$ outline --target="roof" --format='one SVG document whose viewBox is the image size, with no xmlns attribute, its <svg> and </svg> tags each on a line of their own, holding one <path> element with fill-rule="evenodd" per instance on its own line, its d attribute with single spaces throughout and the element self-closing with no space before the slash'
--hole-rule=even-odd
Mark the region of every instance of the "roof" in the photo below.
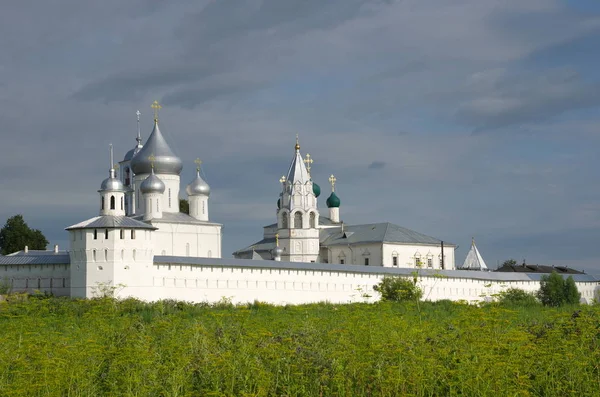
<svg viewBox="0 0 600 397">
<path fill-rule="evenodd" d="M 489 270 L 485 262 L 477 248 L 474 241 L 473 241 L 470 249 L 467 255 L 463 264 L 459 269 L 466 270 L 479 270 L 484 271 Z"/>
<path fill-rule="evenodd" d="M 295 154 L 288 170 L 286 182 L 291 184 L 300 183 L 304 184 L 310 181 L 310 175 L 309 175 L 302 157 L 300 153 L 299 149 L 295 149 Z"/>
<path fill-rule="evenodd" d="M 67 254 L 68 256 L 68 251 L 64 250 L 56 252 L 53 250 L 33 250 L 29 249 L 27 253 L 23 250 L 8 254 L 7 256 L 11 257 L 18 256 L 54 256 L 63 254 Z"/>
<path fill-rule="evenodd" d="M 433 237 L 390 223 L 374 223 L 376 224 L 352 225 L 344 225 L 343 232 L 341 228 L 331 229 L 323 229 L 328 234 L 324 239 L 322 235 L 321 243 L 325 246 L 356 244 L 381 242 L 382 243 L 393 243 L 423 245 L 440 245 L 442 241 Z M 450 243 L 444 243 L 449 246 L 455 246 Z"/>
<path fill-rule="evenodd" d="M 221 225 L 213 222 L 202 221 L 194 218 L 187 214 L 180 212 L 162 212 L 162 218 L 155 218 L 150 221 L 153 223 L 162 223 L 160 222 L 169 223 L 192 224 L 215 225 Z M 131 219 L 138 220 L 144 219 L 142 214 L 137 216 L 131 218 Z"/>
<path fill-rule="evenodd" d="M 154 256 L 154 264 L 175 264 L 222 267 L 229 266 L 244 268 L 267 269 L 294 269 L 312 271 L 342 271 L 352 273 L 394 275 L 412 277 L 415 271 L 421 276 L 456 278 L 497 281 L 539 281 L 543 275 L 538 273 L 509 273 L 487 272 L 477 272 L 461 270 L 446 270 L 403 268 L 372 266 L 365 266 L 334 264 L 294 262 L 290 262 L 267 260 L 238 259 L 226 258 L 210 258 L 167 256 Z M 586 274 L 574 274 L 573 279 L 577 282 L 600 282 L 596 277 Z"/>
<path fill-rule="evenodd" d="M 276 246 L 275 238 L 264 238 L 258 242 L 242 249 L 236 251 L 232 254 L 234 255 L 252 251 L 255 252 L 269 252 Z"/>
<path fill-rule="evenodd" d="M 106 215 L 104 216 L 98 216 L 79 223 L 68 227 L 64 230 L 67 230 L 97 228 L 103 228 L 112 229 L 117 228 L 140 229 L 147 229 L 156 230 L 157 228 L 151 225 L 126 216 L 114 216 Z"/>
<path fill-rule="evenodd" d="M 29 251 L 27 254 L 20 251 L 17 253 L 4 256 L 0 256 L 0 265 L 39 265 L 66 264 L 70 264 L 70 255 L 64 251 L 59 251 L 57 254 L 52 251 Z"/>
<path fill-rule="evenodd" d="M 320 226 L 340 226 L 341 224 L 337 222 L 333 222 L 330 218 L 323 216 L 319 216 L 319 222 L 318 222 Z M 262 227 L 265 228 L 277 228 L 278 224 L 277 223 L 273 223 Z"/>
<path fill-rule="evenodd" d="M 506 264 L 493 271 L 498 272 L 506 272 L 529 273 L 551 273 L 554 271 L 558 273 L 565 274 L 585 274 L 584 272 L 580 271 L 567 267 L 560 266 L 538 265 L 520 264 L 522 265 L 510 265 Z"/>
</svg>

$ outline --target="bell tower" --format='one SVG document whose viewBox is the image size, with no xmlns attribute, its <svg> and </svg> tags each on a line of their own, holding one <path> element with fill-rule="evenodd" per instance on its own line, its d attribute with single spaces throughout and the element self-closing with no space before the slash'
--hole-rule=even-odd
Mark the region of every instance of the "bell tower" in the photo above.
<svg viewBox="0 0 600 397">
<path fill-rule="evenodd" d="M 313 183 L 306 165 L 310 165 L 312 161 L 306 164 L 301 155 L 299 142 L 297 135 L 294 156 L 286 176 L 281 177 L 282 190 L 278 201 L 277 218 L 279 241 L 282 251 L 281 260 L 295 262 L 317 262 L 319 254 L 319 214 L 317 204 L 317 198 L 313 190 Z"/>
</svg>

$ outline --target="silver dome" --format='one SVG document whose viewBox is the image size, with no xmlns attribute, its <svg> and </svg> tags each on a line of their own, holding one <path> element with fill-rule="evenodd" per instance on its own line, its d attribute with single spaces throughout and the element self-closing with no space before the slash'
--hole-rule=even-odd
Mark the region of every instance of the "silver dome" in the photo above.
<svg viewBox="0 0 600 397">
<path fill-rule="evenodd" d="M 154 157 L 154 171 L 158 174 L 166 174 L 179 175 L 183 167 L 181 159 L 174 154 L 161 133 L 157 121 L 155 121 L 154 128 L 146 143 L 139 152 L 132 157 L 131 164 L 131 168 L 134 174 L 138 175 L 151 173 L 152 164 L 149 158 L 152 154 Z"/>
<path fill-rule="evenodd" d="M 110 191 L 121 192 L 125 191 L 125 188 L 123 184 L 120 180 L 116 178 L 115 171 L 114 169 L 111 169 L 109 173 L 109 178 L 106 179 L 102 182 L 101 186 L 100 191 Z"/>
<path fill-rule="evenodd" d="M 160 193 L 160 194 L 164 193 L 166 187 L 163 181 L 159 177 L 154 174 L 153 170 L 151 170 L 151 174 L 142 182 L 140 186 L 140 190 L 143 194 L 152 193 Z"/>
<path fill-rule="evenodd" d="M 210 196 L 210 186 L 201 178 L 199 170 L 197 171 L 197 175 L 195 179 L 186 187 L 186 191 L 189 196 L 194 196 L 201 195 Z"/>
<path fill-rule="evenodd" d="M 143 147 L 140 143 L 133 148 L 127 152 L 125 156 L 123 161 L 128 161 L 132 159 L 142 148 Z"/>
<path fill-rule="evenodd" d="M 274 258 L 279 257 L 281 257 L 284 251 L 282 247 L 278 246 L 277 246 L 272 250 L 272 254 Z"/>
</svg>

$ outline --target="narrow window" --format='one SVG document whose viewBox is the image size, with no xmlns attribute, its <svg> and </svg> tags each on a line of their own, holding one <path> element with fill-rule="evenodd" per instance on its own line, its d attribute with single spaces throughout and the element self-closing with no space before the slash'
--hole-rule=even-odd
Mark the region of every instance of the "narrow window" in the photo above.
<svg viewBox="0 0 600 397">
<path fill-rule="evenodd" d="M 130 186 L 130 170 L 127 166 L 127 168 L 125 168 L 125 184 L 126 186 Z"/>
<path fill-rule="evenodd" d="M 104 238 L 107 239 L 109 238 L 109 230 L 107 229 L 105 229 Z"/>
<path fill-rule="evenodd" d="M 433 259 L 431 258 L 427 258 L 427 264 L 429 268 L 432 268 L 433 266 Z"/>
<path fill-rule="evenodd" d="M 111 196 L 110 201 L 110 208 L 111 210 L 115 210 L 116 208 L 115 201 L 115 197 L 113 196 Z"/>
<path fill-rule="evenodd" d="M 136 252 L 136 251 L 134 248 L 133 253 L 133 259 L 135 262 L 136 259 L 136 255 L 137 257 Z"/>
<path fill-rule="evenodd" d="M 125 250 L 122 249 L 121 252 L 121 259 L 123 262 L 125 254 Z"/>
<path fill-rule="evenodd" d="M 135 239 L 135 229 L 132 229 L 131 232 L 131 239 Z"/>
<path fill-rule="evenodd" d="M 186 243 L 186 256 L 190 256 L 190 244 L 188 243 Z"/>
<path fill-rule="evenodd" d="M 340 264 L 345 264 L 345 259 L 340 259 Z"/>
<path fill-rule="evenodd" d="M 205 203 L 206 202 L 202 201 L 202 214 L 205 214 Z"/>
<path fill-rule="evenodd" d="M 170 209 L 171 207 L 171 190 L 169 187 L 168 192 L 168 205 Z"/>
<path fill-rule="evenodd" d="M 297 228 L 301 229 L 303 227 L 302 224 L 302 213 L 300 212 L 296 212 L 294 215 L 294 227 Z"/>
<path fill-rule="evenodd" d="M 282 215 L 282 228 L 288 228 L 288 215 L 285 211 Z"/>
<path fill-rule="evenodd" d="M 156 204 L 156 211 L 158 212 L 160 211 L 159 206 L 159 200 L 157 197 Z"/>
<path fill-rule="evenodd" d="M 104 260 L 107 261 L 108 261 L 108 251 L 109 250 L 105 249 L 104 254 Z"/>
<path fill-rule="evenodd" d="M 93 260 L 95 263 L 96 259 L 96 250 L 94 250 L 92 252 Z"/>
<path fill-rule="evenodd" d="M 121 210 L 124 210 L 124 199 L 122 196 L 120 201 L 121 203 Z"/>
<path fill-rule="evenodd" d="M 120 231 L 120 239 L 123 239 L 121 240 L 125 239 L 125 232 L 122 228 Z"/>
<path fill-rule="evenodd" d="M 94 229 L 94 240 L 97 240 L 97 229 Z"/>
<path fill-rule="evenodd" d="M 103 195 L 101 198 L 101 209 L 104 210 L 105 204 L 105 199 Z"/>
<path fill-rule="evenodd" d="M 212 256 L 212 252 L 210 249 L 207 254 L 208 258 L 211 258 Z"/>
<path fill-rule="evenodd" d="M 398 266 L 398 258 L 399 257 L 395 256 L 391 259 L 393 259 L 393 266 L 396 267 Z"/>
<path fill-rule="evenodd" d="M 369 266 L 369 258 L 364 258 L 364 264 L 365 266 Z"/>
<path fill-rule="evenodd" d="M 314 228 L 316 227 L 315 223 L 316 219 L 315 213 L 313 212 L 311 212 L 310 215 L 310 228 Z"/>
</svg>

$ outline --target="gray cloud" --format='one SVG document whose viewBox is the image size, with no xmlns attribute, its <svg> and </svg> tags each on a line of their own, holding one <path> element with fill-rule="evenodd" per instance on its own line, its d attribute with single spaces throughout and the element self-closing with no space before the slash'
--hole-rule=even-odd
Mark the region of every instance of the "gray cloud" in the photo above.
<svg viewBox="0 0 600 397">
<path fill-rule="evenodd" d="M 291 162 L 295 133 L 300 133 L 302 150 L 314 156 L 313 176 L 326 191 L 328 174 L 336 173 L 343 220 L 350 222 L 390 221 L 460 244 L 458 262 L 474 233 L 491 262 L 525 252 L 531 261 L 548 259 L 542 236 L 536 244 L 517 238 L 523 235 L 577 233 L 593 235 L 600 227 L 594 170 L 600 165 L 594 149 L 599 143 L 597 115 L 580 113 L 598 104 L 598 75 L 586 69 L 584 60 L 536 63 L 536 53 L 558 51 L 574 39 L 597 37 L 598 15 L 579 15 L 555 1 L 490 0 L 442 1 L 219 1 L 106 1 L 97 5 L 65 0 L 57 3 L 14 2 L 3 8 L 0 23 L 3 51 L 0 55 L 1 168 L 0 187 L 0 220 L 21 211 L 32 227 L 41 228 L 54 243 L 67 244 L 63 227 L 97 214 L 97 188 L 107 171 L 107 144 L 112 141 L 120 157 L 133 146 L 136 128 L 134 111 L 141 108 L 143 137 L 151 131 L 150 103 L 156 98 L 165 104 L 160 117 L 164 133 L 185 163 L 182 184 L 193 178 L 193 158 L 202 157 L 211 187 L 211 218 L 225 222 L 224 255 L 259 238 L 261 225 L 273 222 L 280 177 Z M 548 237 L 556 251 L 551 255 L 575 263 L 593 263 L 593 245 L 560 251 L 558 240 Z M 473 130 L 494 132 L 472 135 Z M 506 134 L 518 130 L 532 134 Z"/>
</svg>

